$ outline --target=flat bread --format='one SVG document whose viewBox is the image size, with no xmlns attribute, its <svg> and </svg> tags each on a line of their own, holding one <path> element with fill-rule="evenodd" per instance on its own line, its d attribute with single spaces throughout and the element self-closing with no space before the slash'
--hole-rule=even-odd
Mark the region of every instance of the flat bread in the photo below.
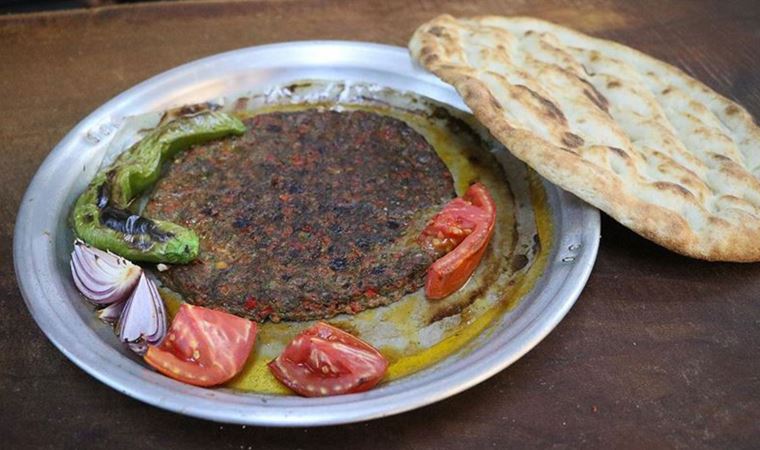
<svg viewBox="0 0 760 450">
<path fill-rule="evenodd" d="M 678 253 L 701 259 L 748 262 L 760 259 L 760 129 L 746 110 L 676 68 L 624 45 L 596 38 L 545 21 L 526 17 L 482 17 L 459 20 L 445 14 L 417 28 L 409 44 L 412 55 L 421 65 L 455 87 L 478 119 L 514 154 L 547 179 L 582 198 L 641 235 Z"/>
</svg>

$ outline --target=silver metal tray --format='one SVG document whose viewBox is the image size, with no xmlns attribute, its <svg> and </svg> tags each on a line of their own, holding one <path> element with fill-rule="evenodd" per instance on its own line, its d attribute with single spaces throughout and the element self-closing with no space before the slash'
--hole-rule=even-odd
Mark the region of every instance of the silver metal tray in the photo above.
<svg viewBox="0 0 760 450">
<path fill-rule="evenodd" d="M 203 389 L 179 383 L 154 372 L 120 345 L 109 328 L 99 323 L 73 286 L 68 267 L 71 238 L 66 219 L 72 203 L 96 170 L 104 150 L 124 117 L 217 98 L 258 86 L 272 86 L 297 80 L 315 79 L 365 82 L 418 93 L 467 112 L 467 108 L 454 90 L 412 63 L 406 49 L 369 43 L 325 41 L 312 41 L 270 45 L 236 50 L 195 61 L 153 77 L 110 100 L 79 123 L 50 153 L 33 179 L 25 195 L 17 219 L 14 241 L 14 262 L 19 284 L 29 310 L 45 334 L 69 359 L 96 378 L 119 391 L 150 404 L 187 415 L 230 423 L 287 426 L 327 425 L 371 419 L 407 411 L 456 394 L 492 376 L 528 352 L 555 327 L 572 306 L 586 282 L 596 257 L 600 230 L 598 211 L 553 185 L 544 182 L 554 226 L 554 244 L 544 273 L 518 305 L 495 320 L 468 348 L 427 369 L 361 394 L 312 399 L 290 396 L 248 394 L 226 389 Z"/>
</svg>

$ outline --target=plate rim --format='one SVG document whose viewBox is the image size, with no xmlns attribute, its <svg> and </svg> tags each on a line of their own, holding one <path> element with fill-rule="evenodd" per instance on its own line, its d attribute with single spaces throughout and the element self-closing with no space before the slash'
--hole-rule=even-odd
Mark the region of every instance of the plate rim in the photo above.
<svg viewBox="0 0 760 450">
<path fill-rule="evenodd" d="M 556 235 L 553 259 L 570 258 L 567 275 L 573 281 L 562 283 L 554 296 L 563 298 L 556 308 L 537 317 L 544 319 L 539 323 L 528 323 L 519 333 L 523 338 L 519 349 L 507 355 L 490 355 L 475 361 L 454 383 L 432 377 L 429 384 L 404 393 L 398 392 L 382 397 L 367 393 L 307 400 L 297 397 L 281 397 L 248 393 L 230 394 L 222 390 L 211 390 L 181 385 L 142 367 L 148 374 L 122 367 L 130 358 L 116 360 L 116 368 L 125 372 L 116 377 L 96 364 L 104 362 L 82 357 L 87 350 L 68 329 L 50 323 L 52 310 L 39 299 L 46 274 L 31 274 L 32 270 L 44 268 L 46 262 L 31 256 L 29 250 L 45 248 L 45 236 L 31 236 L 28 226 L 31 222 L 35 196 L 44 184 L 43 178 L 62 160 L 68 147 L 99 125 L 112 109 L 144 90 L 162 83 L 193 68 L 250 53 L 289 50 L 296 48 L 318 48 L 372 51 L 409 59 L 407 48 L 383 44 L 355 41 L 316 40 L 312 41 L 293 41 L 247 47 L 215 54 L 180 65 L 140 82 L 104 103 L 77 123 L 49 153 L 37 170 L 23 196 L 14 228 L 13 257 L 17 282 L 25 302 L 36 323 L 51 342 L 71 361 L 96 379 L 124 394 L 160 408 L 183 414 L 225 423 L 274 426 L 311 426 L 340 424 L 372 419 L 400 413 L 427 405 L 459 393 L 489 378 L 507 367 L 533 348 L 550 333 L 568 312 L 579 296 L 589 277 L 598 252 L 600 232 L 600 212 L 571 194 L 545 182 L 545 189 L 562 204 L 573 210 L 582 227 L 583 250 L 564 257 L 569 245 Z M 428 83 L 439 83 L 442 89 L 454 89 L 413 64 L 412 75 Z M 253 402 L 230 402 L 229 396 L 255 398 Z M 172 394 L 193 400 L 189 404 L 173 399 Z M 48 219 L 58 222 L 61 215 L 48 212 Z M 221 401 L 227 408 L 207 408 Z M 47 242 L 51 252 L 55 254 L 55 243 Z M 115 362 L 105 358 L 106 366 Z M 88 335 L 98 336 L 90 329 Z M 354 408 L 339 408 L 350 404 Z M 168 397 L 157 397 L 157 392 Z"/>
</svg>

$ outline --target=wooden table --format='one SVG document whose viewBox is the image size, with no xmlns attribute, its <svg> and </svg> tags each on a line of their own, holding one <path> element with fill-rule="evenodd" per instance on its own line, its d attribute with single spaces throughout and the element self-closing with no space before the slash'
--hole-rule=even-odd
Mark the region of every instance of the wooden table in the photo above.
<svg viewBox="0 0 760 450">
<path fill-rule="evenodd" d="M 457 14 L 533 14 L 598 35 L 616 39 L 673 63 L 745 106 L 760 118 L 760 1 L 742 1 L 495 1 L 437 2 L 421 0 L 349 2 L 297 0 L 179 4 L 158 3 L 91 10 L 0 17 L 0 209 L 3 218 L 0 222 L 0 434 L 3 448 L 223 448 L 227 449 L 368 447 L 373 448 L 497 448 L 602 446 L 624 448 L 749 448 L 760 444 L 760 264 L 711 264 L 677 256 L 642 239 L 605 216 L 598 262 L 584 293 L 564 321 L 538 347 L 501 374 L 453 398 L 400 416 L 340 427 L 283 430 L 223 425 L 189 418 L 150 407 L 106 387 L 73 365 L 44 337 L 29 315 L 17 288 L 11 254 L 14 218 L 26 185 L 47 153 L 77 122 L 106 100 L 140 81 L 176 65 L 217 52 L 264 43 L 308 39 L 352 39 L 404 45 L 416 25 L 442 12 Z"/>
</svg>

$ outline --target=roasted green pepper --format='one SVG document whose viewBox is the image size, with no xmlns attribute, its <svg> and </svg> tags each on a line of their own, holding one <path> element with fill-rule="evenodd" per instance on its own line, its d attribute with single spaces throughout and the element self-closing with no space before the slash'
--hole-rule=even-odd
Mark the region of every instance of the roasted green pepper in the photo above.
<svg viewBox="0 0 760 450">
<path fill-rule="evenodd" d="M 246 129 L 239 119 L 222 113 L 207 111 L 187 117 L 181 117 L 157 128 L 117 158 L 113 164 L 98 173 L 78 199 L 74 207 L 71 218 L 75 234 L 89 244 L 135 261 L 174 263 L 188 263 L 197 257 L 199 249 L 199 239 L 195 232 L 174 223 L 146 218 L 129 210 L 131 203 L 158 180 L 163 162 L 188 146 L 231 135 L 241 135 Z"/>
</svg>

